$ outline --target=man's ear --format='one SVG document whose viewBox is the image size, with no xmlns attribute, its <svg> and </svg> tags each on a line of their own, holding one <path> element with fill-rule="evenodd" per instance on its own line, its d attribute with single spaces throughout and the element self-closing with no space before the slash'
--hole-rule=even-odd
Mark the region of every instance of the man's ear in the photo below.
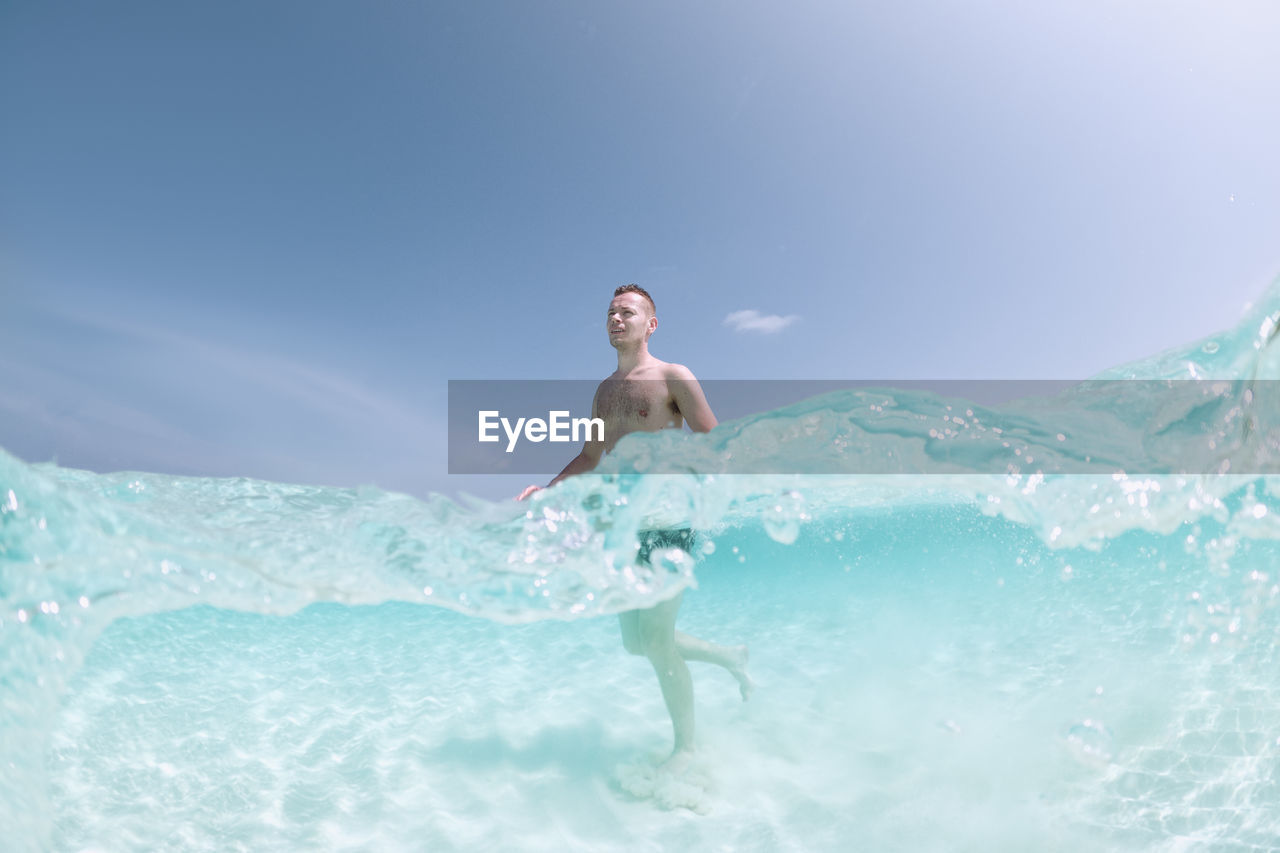
<svg viewBox="0 0 1280 853">
<path fill-rule="evenodd" d="M 654 316 L 649 318 L 648 325 L 648 335 L 652 335 L 656 330 L 658 323 L 656 316 Z"/>
</svg>

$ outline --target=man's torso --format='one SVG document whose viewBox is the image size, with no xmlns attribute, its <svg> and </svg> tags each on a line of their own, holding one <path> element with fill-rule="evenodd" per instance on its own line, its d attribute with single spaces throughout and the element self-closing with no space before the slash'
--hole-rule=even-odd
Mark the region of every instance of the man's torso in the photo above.
<svg viewBox="0 0 1280 853">
<path fill-rule="evenodd" d="M 615 374 L 602 382 L 597 392 L 596 403 L 596 415 L 605 421 L 606 450 L 610 450 L 623 435 L 638 431 L 657 431 L 664 428 L 679 428 L 683 426 L 683 418 L 673 397 L 662 369 L 665 364 L 632 371 L 623 378 Z"/>
</svg>

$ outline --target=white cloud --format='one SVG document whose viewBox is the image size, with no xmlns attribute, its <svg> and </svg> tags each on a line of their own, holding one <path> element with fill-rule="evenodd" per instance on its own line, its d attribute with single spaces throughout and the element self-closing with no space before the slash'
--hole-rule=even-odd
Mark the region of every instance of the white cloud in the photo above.
<svg viewBox="0 0 1280 853">
<path fill-rule="evenodd" d="M 799 319 L 799 315 L 765 315 L 753 309 L 746 309 L 733 312 L 727 315 L 723 321 L 724 325 L 731 326 L 738 332 L 757 332 L 765 334 L 771 334 L 779 332 Z"/>
</svg>

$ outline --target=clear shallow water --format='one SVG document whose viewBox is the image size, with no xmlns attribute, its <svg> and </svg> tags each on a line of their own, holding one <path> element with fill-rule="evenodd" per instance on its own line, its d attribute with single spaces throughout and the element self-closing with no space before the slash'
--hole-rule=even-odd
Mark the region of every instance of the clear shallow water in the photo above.
<svg viewBox="0 0 1280 853">
<path fill-rule="evenodd" d="M 859 477 L 806 431 L 813 407 L 776 411 L 746 427 L 662 448 L 661 459 L 723 451 L 805 455 L 827 476 L 631 477 L 655 455 L 646 445 L 611 457 L 615 475 L 577 478 L 531 505 L 423 501 L 377 492 L 137 474 L 97 475 L 0 458 L 0 751 L 5 849 L 667 849 L 1136 850 L 1271 850 L 1280 844 L 1280 686 L 1276 560 L 1280 480 L 1265 476 L 929 474 L 927 429 L 951 428 L 936 398 L 901 395 L 890 414 L 919 416 L 913 428 L 867 439 L 905 459 L 900 476 Z M 723 671 L 694 664 L 701 756 L 687 779 L 655 778 L 650 760 L 670 746 L 670 727 L 648 662 L 623 654 L 613 613 L 661 599 L 693 581 L 679 627 L 719 643 L 749 642 L 758 691 L 745 705 Z M 1272 333 L 1280 302 L 1274 290 L 1235 331 L 1113 372 L 1112 378 L 1274 378 Z M 637 527 L 654 511 L 688 515 L 714 544 L 697 565 L 672 555 L 674 572 L 639 573 L 627 561 Z M 1069 452 L 1121 443 L 1161 447 L 1140 432 L 1118 434 L 1113 419 L 1105 430 L 1077 424 Z M 1041 414 L 990 412 L 986 424 L 1018 417 L 1028 441 L 1053 449 L 1059 422 Z M 1221 452 L 1267 457 L 1270 422 Z M 824 411 L 862 409 L 839 399 Z"/>
</svg>

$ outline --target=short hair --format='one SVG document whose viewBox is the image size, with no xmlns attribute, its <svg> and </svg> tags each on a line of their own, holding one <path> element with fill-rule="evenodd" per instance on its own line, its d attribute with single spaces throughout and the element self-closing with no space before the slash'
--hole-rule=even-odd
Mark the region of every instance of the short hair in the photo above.
<svg viewBox="0 0 1280 853">
<path fill-rule="evenodd" d="M 649 306 L 652 316 L 656 316 L 656 306 L 651 296 L 645 289 L 635 283 L 630 283 L 616 288 L 613 294 L 615 298 L 625 293 L 634 293 L 638 294 L 646 300 Z"/>
</svg>

